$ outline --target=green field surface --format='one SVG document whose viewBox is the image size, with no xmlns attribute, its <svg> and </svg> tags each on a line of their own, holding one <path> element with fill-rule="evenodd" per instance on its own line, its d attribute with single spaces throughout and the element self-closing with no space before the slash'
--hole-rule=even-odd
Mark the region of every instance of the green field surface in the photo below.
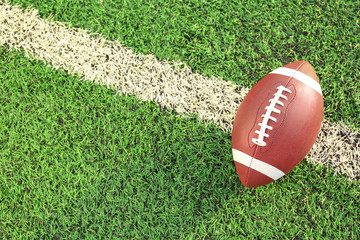
<svg viewBox="0 0 360 240">
<path fill-rule="evenodd" d="M 195 119 L 183 119 L 170 112 L 163 111 L 153 103 L 140 102 L 134 97 L 119 96 L 104 87 L 82 81 L 62 71 L 55 71 L 40 62 L 28 60 L 21 53 L 8 51 L 2 48 L 0 54 L 0 80 L 3 84 L 0 88 L 0 127 L 0 161 L 1 172 L 0 237 L 17 239 L 64 238 L 78 239 L 86 237 L 129 238 L 225 238 L 245 236 L 252 238 L 298 238 L 309 237 L 354 238 L 359 237 L 360 208 L 359 184 L 340 177 L 335 177 L 323 167 L 316 166 L 303 162 L 289 174 L 273 184 L 255 189 L 246 188 L 241 185 L 232 160 L 230 135 L 212 126 L 205 127 Z"/>
<path fill-rule="evenodd" d="M 360 89 L 358 82 L 360 78 L 359 58 L 360 54 L 360 1 L 300 1 L 231 1 L 219 0 L 213 1 L 199 0 L 181 1 L 155 0 L 151 1 L 139 0 L 134 1 L 104 0 L 89 1 L 85 0 L 40 1 L 34 0 L 12 0 L 12 4 L 19 4 L 25 8 L 31 6 L 35 7 L 43 18 L 53 16 L 54 20 L 71 23 L 71 25 L 99 33 L 111 40 L 119 39 L 123 43 L 137 52 L 154 54 L 158 59 L 183 60 L 194 70 L 206 75 L 213 75 L 250 87 L 273 69 L 297 60 L 306 60 L 314 66 L 320 80 L 324 95 L 326 118 L 335 121 L 341 120 L 358 129 L 360 128 Z"/>
<path fill-rule="evenodd" d="M 214 125 L 201 124 L 196 116 L 181 118 L 170 109 L 162 109 L 153 102 L 142 102 L 135 96 L 125 96 L 91 82 L 81 81 L 81 77 L 57 70 L 45 63 L 25 57 L 25 53 L 8 48 L 6 44 L 0 48 L 0 239 L 360 239 L 360 183 L 334 173 L 331 168 L 302 162 L 292 172 L 271 184 L 254 189 L 241 186 L 232 158 L 231 136 Z M 333 122 L 344 121 L 355 130 L 360 128 L 359 15 L 359 1 L 339 1 L 328 3 L 321 1 L 264 1 L 260 2 L 210 1 L 27 1 L 17 0 L 10 3 L 38 9 L 43 18 L 53 15 L 55 20 L 100 33 L 109 40 L 118 39 L 138 53 L 153 54 L 159 59 L 181 60 L 203 75 L 213 75 L 249 87 L 270 71 L 287 63 L 302 59 L 309 61 L 318 73 L 323 90 L 325 103 L 325 117 Z"/>
</svg>

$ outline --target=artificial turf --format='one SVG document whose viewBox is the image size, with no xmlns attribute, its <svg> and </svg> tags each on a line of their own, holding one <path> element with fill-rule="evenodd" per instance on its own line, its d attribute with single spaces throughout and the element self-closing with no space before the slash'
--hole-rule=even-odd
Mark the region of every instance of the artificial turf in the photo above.
<svg viewBox="0 0 360 240">
<path fill-rule="evenodd" d="M 0 47 L 0 54 L 0 203 L 0 238 L 8 239 L 115 238 L 182 238 L 251 238 L 358 238 L 360 233 L 358 228 L 360 219 L 358 182 L 350 181 L 340 176 L 336 177 L 323 167 L 303 162 L 289 174 L 272 184 L 256 189 L 246 188 L 241 185 L 232 160 L 230 135 L 211 125 L 205 126 L 195 118 L 181 118 L 169 110 L 165 111 L 152 102 L 140 102 L 135 96 L 122 96 L 102 86 L 83 81 L 60 70 L 55 70 L 38 61 L 25 58 L 23 53 Z"/>
<path fill-rule="evenodd" d="M 102 1 L 70 0 L 55 1 L 19 0 L 12 0 L 11 4 L 19 4 L 25 8 L 31 6 L 35 7 L 43 18 L 53 16 L 54 20 L 71 23 L 75 27 L 85 28 L 98 33 L 111 40 L 118 39 L 136 52 L 155 55 L 159 59 L 181 60 L 189 65 L 192 69 L 206 75 L 214 75 L 250 88 L 270 71 L 285 64 L 302 59 L 311 62 L 319 76 L 324 95 L 326 118 L 333 121 L 344 121 L 350 126 L 360 129 L 360 91 L 358 81 L 360 77 L 359 59 L 360 51 L 360 34 L 359 1 L 314 1 L 310 0 L 302 1 L 227 1 L 223 0 L 203 1 L 194 0 L 186 1 L 175 1 L 159 0 L 145 1 L 141 0 L 133 1 L 107 0 Z"/>
</svg>

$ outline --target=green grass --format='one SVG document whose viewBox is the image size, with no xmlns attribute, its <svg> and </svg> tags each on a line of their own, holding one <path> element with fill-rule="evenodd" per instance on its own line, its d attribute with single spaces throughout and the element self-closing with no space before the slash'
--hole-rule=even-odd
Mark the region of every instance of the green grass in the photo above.
<svg viewBox="0 0 360 240">
<path fill-rule="evenodd" d="M 75 27 L 85 28 L 101 34 L 111 40 L 118 39 L 137 52 L 154 54 L 159 59 L 183 60 L 195 70 L 206 75 L 214 75 L 250 87 L 273 69 L 297 60 L 307 60 L 313 65 L 320 78 L 325 98 L 325 110 L 326 118 L 333 121 L 344 121 L 355 128 L 360 129 L 360 90 L 358 82 L 360 78 L 359 58 L 360 52 L 360 34 L 359 1 L 310 1 L 226 1 L 222 0 L 204 1 L 193 0 L 187 1 L 169 1 L 165 0 L 147 1 L 140 0 L 134 1 L 107 0 L 101 1 L 71 0 L 61 1 L 13 0 L 12 4 L 21 4 L 24 8 L 33 5 L 44 19 L 52 14 L 55 20 L 70 22 Z"/>
<path fill-rule="evenodd" d="M 23 53 L 0 47 L 0 239 L 76 239 L 119 238 L 156 239 L 160 238 L 253 239 L 360 239 L 360 204 L 359 183 L 334 174 L 324 167 L 312 165 L 304 161 L 289 174 L 269 185 L 253 189 L 243 187 L 238 178 L 231 154 L 231 136 L 212 125 L 206 126 L 198 122 L 197 117 L 181 118 L 169 110 L 162 110 L 155 103 L 139 101 L 135 96 L 122 96 L 104 87 L 83 81 L 78 77 L 47 67 L 41 62 L 25 58 Z M 301 59 L 310 60 L 319 75 L 325 96 L 326 117 L 334 121 L 345 120 L 358 129 L 360 125 L 359 68 L 359 1 L 317 2 L 313 1 L 273 3 L 265 1 L 256 4 L 248 1 L 241 3 L 218 1 L 186 1 L 176 4 L 169 1 L 90 1 L 37 1 L 15 0 L 24 7 L 33 4 L 44 18 L 53 13 L 55 20 L 71 22 L 73 26 L 101 33 L 109 39 L 118 39 L 138 52 L 155 54 L 159 59 L 180 59 L 200 73 L 219 76 L 242 85 L 250 87 L 269 71 L 286 63 Z"/>
<path fill-rule="evenodd" d="M 83 81 L 62 71 L 52 69 L 37 61 L 25 58 L 23 53 L 0 48 L 0 222 L 0 238 L 10 239 L 111 238 L 169 238 L 204 238 L 223 239 L 244 237 L 251 238 L 359 238 L 360 205 L 359 184 L 334 175 L 324 168 L 303 162 L 289 174 L 276 182 L 261 188 L 249 189 L 242 186 L 238 178 L 231 154 L 231 136 L 212 126 L 206 126 L 198 122 L 196 118 L 180 118 L 170 111 L 163 111 L 153 103 L 139 101 L 133 96 L 125 97 L 103 87 Z"/>
</svg>

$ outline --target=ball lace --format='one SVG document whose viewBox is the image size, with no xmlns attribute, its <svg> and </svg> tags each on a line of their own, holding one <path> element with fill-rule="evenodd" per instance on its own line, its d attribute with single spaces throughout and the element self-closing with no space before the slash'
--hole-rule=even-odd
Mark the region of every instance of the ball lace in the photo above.
<svg viewBox="0 0 360 240">
<path fill-rule="evenodd" d="M 260 126 L 260 130 L 256 130 L 255 133 L 258 134 L 258 138 L 252 138 L 252 142 L 259 146 L 266 146 L 265 138 L 269 138 L 269 134 L 265 132 L 267 131 L 265 130 L 273 130 L 273 127 L 272 127 L 268 125 L 269 121 L 270 120 L 276 122 L 277 118 L 273 116 L 271 116 L 273 113 L 280 114 L 281 110 L 278 108 L 276 108 L 277 105 L 284 106 L 284 104 L 281 100 L 281 99 L 288 100 L 288 98 L 283 94 L 284 92 L 291 93 L 292 93 L 292 91 L 284 86 L 282 85 L 278 87 L 277 88 L 277 92 L 275 93 L 273 98 L 269 100 L 270 104 L 269 105 L 265 107 L 266 111 L 261 117 L 263 117 L 262 122 L 258 123 L 258 126 Z"/>
</svg>

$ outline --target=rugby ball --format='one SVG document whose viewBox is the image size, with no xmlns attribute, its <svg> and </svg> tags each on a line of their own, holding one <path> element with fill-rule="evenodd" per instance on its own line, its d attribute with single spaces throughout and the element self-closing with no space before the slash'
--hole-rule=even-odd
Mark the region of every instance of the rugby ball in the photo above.
<svg viewBox="0 0 360 240">
<path fill-rule="evenodd" d="M 313 145 L 319 133 L 323 116 L 323 97 L 318 78 L 312 66 L 307 61 L 297 61 L 276 69 L 260 80 L 248 93 L 240 105 L 235 118 L 232 133 L 232 148 L 235 165 L 242 184 L 247 187 L 256 187 L 268 184 L 278 179 L 288 173 L 303 160 Z"/>
</svg>

